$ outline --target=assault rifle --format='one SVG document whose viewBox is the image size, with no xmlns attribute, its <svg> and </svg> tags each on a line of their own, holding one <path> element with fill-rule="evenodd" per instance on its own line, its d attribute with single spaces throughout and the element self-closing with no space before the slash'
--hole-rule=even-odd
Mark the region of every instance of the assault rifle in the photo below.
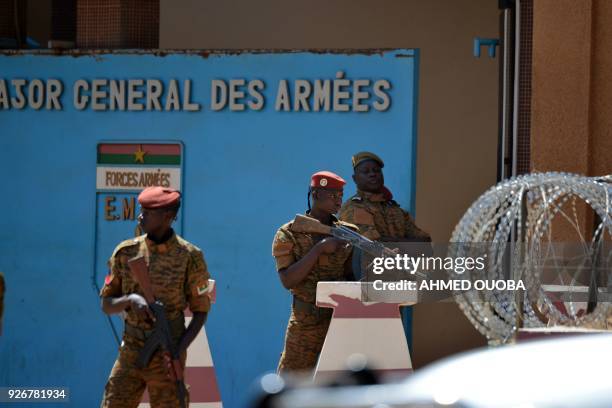
<svg viewBox="0 0 612 408">
<path fill-rule="evenodd" d="M 297 230 L 311 233 L 315 233 L 332 236 L 339 239 L 347 241 L 353 246 L 374 257 L 379 258 L 387 258 L 389 257 L 396 258 L 397 252 L 376 241 L 373 241 L 348 227 L 340 225 L 328 226 L 313 218 L 297 214 L 293 223 L 294 228 Z M 421 278 L 427 277 L 421 272 L 416 272 L 415 275 Z"/>
<path fill-rule="evenodd" d="M 149 278 L 148 268 L 143 256 L 138 256 L 129 260 L 128 263 L 132 277 L 137 281 L 141 288 L 145 299 L 155 318 L 155 322 L 153 333 L 147 338 L 143 347 L 139 354 L 136 364 L 142 368 L 147 367 L 154 352 L 160 347 L 165 351 L 170 354 L 172 371 L 176 380 L 177 392 L 181 408 L 185 408 L 186 387 L 184 382 L 183 369 L 180 359 L 179 353 L 172 340 L 172 335 L 169 323 L 166 317 L 163 303 L 155 299 L 151 284 Z"/>
<path fill-rule="evenodd" d="M 328 226 L 313 218 L 297 214 L 293 223 L 294 229 L 310 233 L 315 233 L 333 236 L 340 239 L 347 241 L 352 245 L 375 257 L 382 257 L 395 256 L 395 252 L 385 246 L 379 242 L 373 241 L 351 229 L 345 226 L 340 225 Z"/>
</svg>

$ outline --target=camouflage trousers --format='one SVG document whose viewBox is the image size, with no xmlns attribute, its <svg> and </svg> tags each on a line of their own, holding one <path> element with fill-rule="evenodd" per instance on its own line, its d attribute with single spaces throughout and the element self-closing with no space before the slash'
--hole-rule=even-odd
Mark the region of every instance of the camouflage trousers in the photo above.
<svg viewBox="0 0 612 408">
<path fill-rule="evenodd" d="M 161 350 L 155 352 L 148 366 L 143 369 L 136 368 L 136 362 L 141 347 L 143 343 L 138 340 L 130 338 L 126 336 L 121 346 L 118 357 L 111 371 L 100 407 L 105 408 L 134 408 L 139 405 L 146 386 L 148 391 L 151 408 L 161 407 L 159 408 L 181 407 L 177 394 L 177 384 L 168 377 L 168 369 Z M 180 357 L 184 366 L 186 358 L 186 353 Z M 189 406 L 189 396 L 187 391 L 185 406 Z"/>
<path fill-rule="evenodd" d="M 278 373 L 281 374 L 291 371 L 312 371 L 316 366 L 329 326 L 331 319 L 331 309 L 320 309 L 320 315 L 312 314 L 292 309 L 292 313 L 287 326 L 284 349 L 282 353 L 278 366 Z"/>
</svg>

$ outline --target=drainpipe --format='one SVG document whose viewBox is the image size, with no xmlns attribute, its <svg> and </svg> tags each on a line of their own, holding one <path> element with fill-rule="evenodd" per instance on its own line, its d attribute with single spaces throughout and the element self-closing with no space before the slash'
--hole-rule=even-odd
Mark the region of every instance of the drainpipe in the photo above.
<svg viewBox="0 0 612 408">
<path fill-rule="evenodd" d="M 514 115 L 516 108 L 518 87 L 515 83 L 516 71 L 519 65 L 514 63 L 517 58 L 518 47 L 515 47 L 515 33 L 519 33 L 515 26 L 519 21 L 515 17 L 517 8 L 514 0 L 499 0 L 500 16 L 500 74 L 499 119 L 498 159 L 497 180 L 500 181 L 510 177 L 516 172 L 516 119 Z"/>
</svg>

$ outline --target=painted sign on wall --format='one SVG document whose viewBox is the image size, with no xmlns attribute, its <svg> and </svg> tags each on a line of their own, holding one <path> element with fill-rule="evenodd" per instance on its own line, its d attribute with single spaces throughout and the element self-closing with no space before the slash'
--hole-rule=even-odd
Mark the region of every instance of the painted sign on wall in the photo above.
<svg viewBox="0 0 612 408">
<path fill-rule="evenodd" d="M 294 53 L 178 54 L 91 54 L 58 56 L 41 54 L 0 55 L 0 157 L 5 195 L 0 208 L 5 215 L 0 230 L 0 267 L 7 279 L 4 335 L 0 339 L 0 385 L 70 387 L 71 406 L 97 406 L 117 351 L 117 341 L 107 317 L 101 312 L 98 290 L 106 273 L 105 263 L 117 243 L 134 235 L 138 210 L 133 198 L 144 185 L 165 184 L 181 190 L 184 199 L 175 229 L 203 250 L 219 295 L 206 326 L 224 405 L 231 408 L 244 403 L 249 386 L 258 375 L 276 368 L 290 311 L 290 295 L 279 282 L 271 253 L 271 242 L 277 228 L 305 209 L 310 174 L 323 169 L 334 171 L 349 180 L 344 197 L 353 195 L 351 155 L 362 150 L 374 151 L 385 160 L 386 183 L 402 207 L 413 210 L 415 186 L 416 111 L 418 54 L 413 50 L 398 50 L 376 53 Z"/>
</svg>

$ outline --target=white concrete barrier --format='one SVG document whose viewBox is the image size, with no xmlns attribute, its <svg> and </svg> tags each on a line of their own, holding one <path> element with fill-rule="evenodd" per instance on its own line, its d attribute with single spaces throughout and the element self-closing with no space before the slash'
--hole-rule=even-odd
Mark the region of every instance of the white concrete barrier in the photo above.
<svg viewBox="0 0 612 408">
<path fill-rule="evenodd" d="M 315 372 L 315 382 L 324 381 L 346 370 L 346 362 L 351 355 L 359 354 L 365 357 L 370 368 L 384 376 L 402 376 L 412 372 L 411 360 L 399 309 L 400 305 L 411 305 L 416 303 L 416 292 L 408 300 L 389 302 L 362 302 L 362 286 L 367 283 L 355 282 L 319 282 L 317 286 L 317 306 L 334 309 L 331 322 Z"/>
<path fill-rule="evenodd" d="M 189 386 L 190 402 L 189 407 L 194 408 L 222 408 L 222 403 L 213 362 L 207 337 L 205 327 L 203 327 L 188 349 L 185 371 L 185 383 Z M 209 289 L 212 303 L 216 302 L 216 288 L 214 280 L 209 280 Z M 142 401 L 139 405 L 139 408 L 150 408 L 148 392 L 144 393 Z M 193 314 L 187 309 L 185 312 L 187 326 L 190 322 Z"/>
</svg>

